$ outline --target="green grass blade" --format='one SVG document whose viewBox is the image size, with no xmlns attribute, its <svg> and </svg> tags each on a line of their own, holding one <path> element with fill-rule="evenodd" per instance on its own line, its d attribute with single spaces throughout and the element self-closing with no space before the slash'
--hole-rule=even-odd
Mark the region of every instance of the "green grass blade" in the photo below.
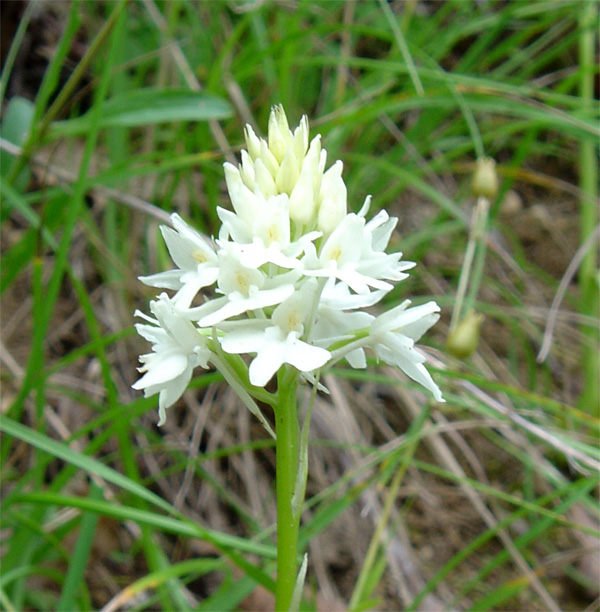
<svg viewBox="0 0 600 612">
<path fill-rule="evenodd" d="M 114 127 L 136 127 L 181 121 L 195 122 L 213 119 L 223 119 L 231 116 L 231 108 L 227 100 L 202 92 L 194 92 L 187 90 L 146 88 L 132 91 L 107 99 L 102 106 L 102 112 L 99 122 L 99 128 Z M 79 118 L 53 123 L 49 136 L 53 138 L 85 134 L 90 129 L 91 117 L 89 112 Z"/>
<path fill-rule="evenodd" d="M 0 415 L 0 430 L 13 437 L 21 440 L 42 451 L 50 454 L 101 478 L 127 491 L 138 498 L 143 499 L 155 506 L 169 513 L 173 512 L 173 507 L 166 501 L 143 486 L 93 458 L 76 452 L 68 446 L 54 440 L 7 417 Z"/>
<path fill-rule="evenodd" d="M 98 515 L 92 512 L 86 512 L 83 516 L 77 542 L 74 549 L 65 578 L 60 598 L 56 607 L 57 612 L 67 612 L 77 609 L 76 602 L 78 593 L 81 587 L 83 578 L 87 565 L 96 531 L 96 527 L 98 520 Z M 103 491 L 95 484 L 91 483 L 89 498 L 93 500 L 103 499 Z"/>
<path fill-rule="evenodd" d="M 257 555 L 269 559 L 275 558 L 275 547 L 268 545 L 264 545 L 235 536 L 207 529 L 187 519 L 167 517 L 150 511 L 141 510 L 136 507 L 121 505 L 102 500 L 93 500 L 86 498 L 69 496 L 51 493 L 40 492 L 23 494 L 14 498 L 13 503 L 31 503 L 79 508 L 118 519 L 122 521 L 131 520 L 140 524 L 156 527 L 162 531 L 188 537 L 194 537 L 204 539 L 212 543 L 219 548 L 227 551 L 228 556 L 234 551 L 238 551 Z M 266 584 L 270 584 L 263 575 L 260 582 Z"/>
<path fill-rule="evenodd" d="M 439 570 L 437 574 L 428 581 L 425 587 L 412 602 L 407 612 L 417 611 L 425 596 L 432 592 L 436 587 L 443 580 L 464 561 L 471 557 L 480 547 L 497 534 L 499 530 L 507 527 L 516 520 L 526 515 L 528 508 L 520 508 L 497 523 L 495 527 L 486 531 L 472 541 L 466 544 L 460 552 L 455 555 Z M 569 484 L 561 490 L 556 491 L 537 500 L 541 508 L 561 495 L 568 496 L 568 505 L 563 505 L 563 510 L 588 493 L 595 484 L 584 480 Z M 479 583 L 475 580 L 470 582 L 471 587 Z"/>
</svg>

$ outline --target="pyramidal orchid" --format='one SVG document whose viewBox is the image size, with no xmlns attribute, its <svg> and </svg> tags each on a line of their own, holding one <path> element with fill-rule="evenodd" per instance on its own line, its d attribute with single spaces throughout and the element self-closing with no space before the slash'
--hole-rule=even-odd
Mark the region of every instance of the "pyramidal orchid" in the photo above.
<svg viewBox="0 0 600 612">
<path fill-rule="evenodd" d="M 159 426 L 165 422 L 167 409 L 183 395 L 195 368 L 215 367 L 273 435 L 256 401 L 272 405 L 276 418 L 278 532 L 277 609 L 288 609 L 299 596 L 297 573 L 297 534 L 301 509 L 296 493 L 303 490 L 302 452 L 296 409 L 297 386 L 301 380 L 316 383 L 326 370 L 343 359 L 353 368 L 365 368 L 367 354 L 398 368 L 428 391 L 435 401 L 443 401 L 441 392 L 424 365 L 425 358 L 414 344 L 439 319 L 439 306 L 433 301 L 413 307 L 408 300 L 377 317 L 364 309 L 376 305 L 415 264 L 402 259 L 402 253 L 385 253 L 397 220 L 382 210 L 369 219 L 370 196 L 357 213 L 349 212 L 341 160 L 327 168 L 327 154 L 318 135 L 310 141 L 306 115 L 292 132 L 282 107 L 275 105 L 270 114 L 267 139 L 259 138 L 248 124 L 245 130 L 246 150 L 242 150 L 240 166 L 225 163 L 223 171 L 232 208 L 216 208 L 222 225 L 217 238 L 207 239 L 174 213 L 171 227 L 160 228 L 174 264 L 173 269 L 140 278 L 145 284 L 172 292 L 170 296 L 163 292 L 149 305 L 154 317 L 135 312 L 146 322 L 136 325 L 139 334 L 152 343 L 152 352 L 141 357 L 143 376 L 133 386 L 148 395 L 159 394 Z M 264 386 L 277 375 L 277 392 L 268 392 Z"/>
</svg>

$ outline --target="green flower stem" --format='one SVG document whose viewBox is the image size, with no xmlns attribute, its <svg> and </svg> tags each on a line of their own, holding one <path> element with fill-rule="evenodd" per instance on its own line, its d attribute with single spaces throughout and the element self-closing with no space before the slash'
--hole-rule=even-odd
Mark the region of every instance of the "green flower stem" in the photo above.
<svg viewBox="0 0 600 612">
<path fill-rule="evenodd" d="M 297 386 L 297 372 L 292 368 L 282 367 L 278 374 L 278 404 L 275 409 L 276 429 L 276 477 L 277 499 L 277 571 L 275 612 L 288 612 L 291 603 L 297 576 L 298 536 L 300 512 L 295 512 L 292 502 L 296 486 L 298 466 L 299 429 L 296 404 Z"/>
<path fill-rule="evenodd" d="M 486 249 L 486 232 L 489 202 L 485 197 L 479 197 L 473 215 L 471 229 L 460 278 L 449 330 L 453 330 L 474 305 L 482 275 Z M 474 261 L 475 267 L 468 297 L 466 295 Z M 464 316 L 461 315 L 464 310 Z"/>
<path fill-rule="evenodd" d="M 580 141 L 580 174 L 579 181 L 582 195 L 580 213 L 580 241 L 582 245 L 598 224 L 598 145 L 592 138 Z M 581 8 L 579 14 L 580 26 L 579 43 L 580 95 L 591 115 L 594 111 L 594 86 L 596 57 L 597 15 L 597 3 L 589 2 Z M 598 344 L 600 337 L 597 327 L 591 327 L 582 329 L 585 340 L 581 354 L 585 385 L 579 401 L 579 407 L 596 417 L 600 416 L 600 391 L 599 378 L 600 362 L 598 354 Z M 579 279 L 582 314 L 596 318 L 600 307 L 600 291 L 598 273 L 598 261 L 596 249 L 590 248 L 583 259 L 579 273 Z"/>
<path fill-rule="evenodd" d="M 476 227 L 474 229 L 474 239 L 476 242 L 476 248 L 469 288 L 467 295 L 464 302 L 464 311 L 465 315 L 475 308 L 476 301 L 483 275 L 487 249 L 487 236 L 488 218 L 490 202 L 487 198 L 482 197 L 478 198 L 477 209 Z"/>
<path fill-rule="evenodd" d="M 300 518 L 305 497 L 308 473 L 308 442 L 311 416 L 317 391 L 320 374 L 318 374 L 315 382 L 300 435 L 300 442 L 298 471 L 292 503 L 292 507 L 294 514 Z"/>
</svg>

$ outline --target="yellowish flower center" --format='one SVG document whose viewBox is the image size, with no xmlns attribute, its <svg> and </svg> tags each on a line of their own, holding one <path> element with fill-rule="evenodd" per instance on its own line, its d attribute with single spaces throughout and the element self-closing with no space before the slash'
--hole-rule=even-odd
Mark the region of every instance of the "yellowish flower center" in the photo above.
<svg viewBox="0 0 600 612">
<path fill-rule="evenodd" d="M 243 293 L 248 294 L 250 284 L 248 276 L 242 272 L 238 271 L 235 276 L 236 280 L 239 290 Z"/>
<path fill-rule="evenodd" d="M 204 263 L 209 260 L 208 259 L 207 254 L 203 251 L 199 249 L 195 250 L 194 250 L 192 254 L 194 259 L 195 259 L 199 264 Z"/>
<path fill-rule="evenodd" d="M 332 250 L 331 252 L 330 259 L 333 260 L 338 261 L 342 254 L 342 250 L 340 246 L 336 245 Z"/>
<path fill-rule="evenodd" d="M 297 311 L 292 311 L 287 315 L 287 320 L 288 332 L 295 331 L 299 331 L 302 324 L 302 320 L 299 316 Z"/>
<path fill-rule="evenodd" d="M 279 241 L 279 237 L 280 235 L 278 226 L 275 224 L 273 224 L 268 228 L 267 233 L 268 243 L 270 244 Z"/>
</svg>

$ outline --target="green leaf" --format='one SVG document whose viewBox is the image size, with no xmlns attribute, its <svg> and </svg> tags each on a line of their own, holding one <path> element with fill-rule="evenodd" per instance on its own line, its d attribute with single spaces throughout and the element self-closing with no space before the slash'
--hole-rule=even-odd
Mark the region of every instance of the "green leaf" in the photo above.
<svg viewBox="0 0 600 612">
<path fill-rule="evenodd" d="M 196 122 L 229 117 L 232 113 L 229 103 L 224 99 L 208 94 L 186 90 L 145 88 L 118 95 L 104 101 L 99 126 L 103 128 L 111 126 L 134 127 L 180 121 Z M 81 117 L 65 121 L 55 122 L 50 131 L 51 137 L 80 135 L 89 129 L 91 118 L 89 112 Z"/>
</svg>

